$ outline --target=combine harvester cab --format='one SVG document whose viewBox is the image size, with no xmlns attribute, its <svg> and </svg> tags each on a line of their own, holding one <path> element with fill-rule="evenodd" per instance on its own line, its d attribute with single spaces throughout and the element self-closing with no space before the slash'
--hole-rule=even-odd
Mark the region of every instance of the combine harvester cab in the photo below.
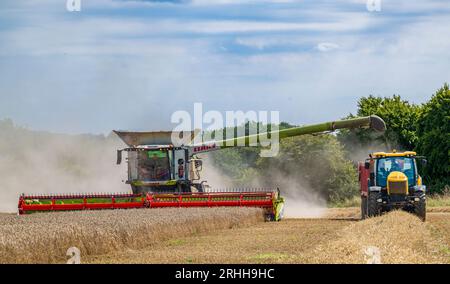
<svg viewBox="0 0 450 284">
<path fill-rule="evenodd" d="M 262 137 L 277 134 L 280 139 L 309 134 L 316 134 L 328 132 L 340 129 L 363 128 L 371 128 L 381 132 L 385 130 L 384 120 L 376 116 L 368 116 L 304 126 L 245 136 L 225 140 L 194 143 L 196 132 L 142 132 L 114 131 L 125 143 L 127 147 L 117 151 L 117 164 L 121 164 L 123 152 L 127 153 L 127 158 L 128 177 L 126 183 L 130 184 L 132 193 L 120 194 L 87 194 L 65 195 L 21 195 L 19 202 L 19 214 L 44 211 L 84 210 L 107 209 L 182 207 L 196 207 L 239 206 L 264 208 L 267 220 L 280 220 L 283 215 L 284 200 L 278 188 L 267 188 L 214 190 L 207 186 L 205 181 L 201 181 L 200 175 L 203 165 L 197 154 L 233 147 L 252 145 L 250 141 L 261 142 Z M 172 143 L 174 136 L 182 139 L 183 143 Z"/>
</svg>

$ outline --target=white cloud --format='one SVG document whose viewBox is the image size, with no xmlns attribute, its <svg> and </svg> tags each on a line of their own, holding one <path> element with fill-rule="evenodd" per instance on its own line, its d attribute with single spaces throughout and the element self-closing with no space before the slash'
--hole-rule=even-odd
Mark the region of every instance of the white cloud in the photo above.
<svg viewBox="0 0 450 284">
<path fill-rule="evenodd" d="M 314 31 L 318 32 L 329 31 L 333 32 L 362 30 L 369 24 L 370 19 L 363 14 L 357 13 L 353 17 L 331 22 L 318 22 L 292 22 L 260 21 L 248 21 L 238 20 L 220 21 L 174 22 L 166 26 L 166 30 L 171 30 L 175 31 L 181 29 L 188 32 L 209 34 L 230 33 L 270 32 L 305 31 Z"/>
<path fill-rule="evenodd" d="M 339 47 L 339 45 L 335 43 L 326 42 L 322 42 L 317 45 L 317 48 L 319 51 L 326 52 L 340 48 Z"/>
</svg>

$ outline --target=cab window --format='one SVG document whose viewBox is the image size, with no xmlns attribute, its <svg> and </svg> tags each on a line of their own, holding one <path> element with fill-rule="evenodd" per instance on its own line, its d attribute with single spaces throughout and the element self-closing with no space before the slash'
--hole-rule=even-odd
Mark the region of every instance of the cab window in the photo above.
<svg viewBox="0 0 450 284">
<path fill-rule="evenodd" d="M 161 150 L 148 150 L 144 151 L 138 151 L 138 169 L 139 179 L 145 181 L 161 181 L 170 179 L 170 171 L 169 156 L 167 151 Z"/>
<path fill-rule="evenodd" d="M 404 157 L 389 157 L 387 158 L 382 158 L 378 159 L 377 164 L 377 176 L 376 174 L 377 181 L 377 185 L 380 186 L 385 187 L 387 182 L 387 178 L 390 173 L 394 171 L 398 171 L 403 173 L 407 176 L 408 180 L 408 184 L 411 185 L 415 184 L 415 176 L 414 161 L 412 158 Z"/>
</svg>

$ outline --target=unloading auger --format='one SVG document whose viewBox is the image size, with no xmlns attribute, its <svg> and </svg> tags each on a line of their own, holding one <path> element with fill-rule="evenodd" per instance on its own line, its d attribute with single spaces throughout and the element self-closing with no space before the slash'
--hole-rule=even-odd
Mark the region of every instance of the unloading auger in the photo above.
<svg viewBox="0 0 450 284">
<path fill-rule="evenodd" d="M 126 183 L 131 185 L 131 193 L 95 194 L 34 195 L 22 194 L 19 199 L 19 214 L 46 211 L 91 210 L 100 209 L 152 208 L 173 207 L 201 207 L 234 206 L 257 207 L 264 208 L 267 220 L 281 220 L 283 212 L 284 200 L 278 188 L 249 188 L 227 189 L 212 189 L 199 177 L 203 166 L 202 160 L 198 158 L 197 154 L 238 146 L 248 146 L 255 142 L 260 143 L 263 137 L 278 135 L 279 139 L 309 134 L 316 134 L 333 131 L 338 129 L 371 128 L 377 131 L 385 131 L 385 122 L 377 116 L 361 117 L 290 128 L 251 135 L 247 135 L 219 141 L 195 142 L 195 132 L 176 133 L 171 131 L 149 132 L 114 131 L 128 146 L 117 151 L 117 164 L 122 163 L 122 153 L 127 152 L 128 177 Z M 175 143 L 173 137 L 179 137 L 184 136 L 190 139 L 181 139 L 187 143 L 179 142 Z"/>
</svg>

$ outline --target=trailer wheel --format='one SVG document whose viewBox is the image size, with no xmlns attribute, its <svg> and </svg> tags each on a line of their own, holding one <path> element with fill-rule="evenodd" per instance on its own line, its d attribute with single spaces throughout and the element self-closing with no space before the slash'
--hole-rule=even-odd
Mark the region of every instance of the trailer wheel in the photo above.
<svg viewBox="0 0 450 284">
<path fill-rule="evenodd" d="M 381 212 L 380 207 L 377 200 L 380 198 L 381 194 L 378 192 L 370 192 L 367 201 L 367 212 L 368 217 L 372 217 L 380 215 Z"/>
<path fill-rule="evenodd" d="M 367 197 L 365 196 L 361 196 L 361 219 L 363 220 L 367 218 L 368 216 L 368 204 Z"/>
<path fill-rule="evenodd" d="M 420 198 L 420 200 L 419 202 L 415 204 L 414 211 L 415 215 L 416 214 L 424 223 L 426 219 L 426 202 L 425 198 Z"/>
</svg>

